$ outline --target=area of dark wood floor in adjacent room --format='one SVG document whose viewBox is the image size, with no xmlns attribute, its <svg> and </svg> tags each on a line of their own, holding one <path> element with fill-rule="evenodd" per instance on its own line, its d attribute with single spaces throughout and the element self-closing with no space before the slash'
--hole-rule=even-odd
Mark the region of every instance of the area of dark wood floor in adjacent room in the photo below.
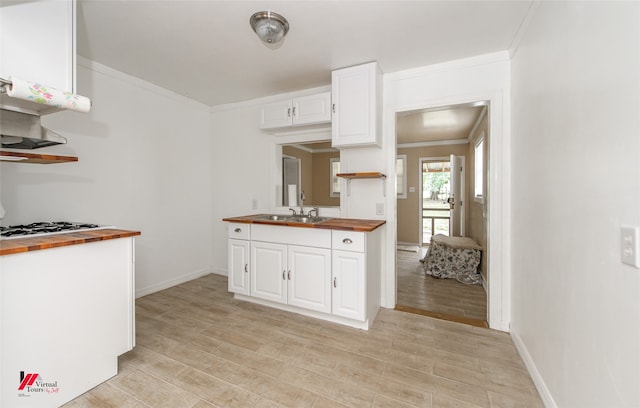
<svg viewBox="0 0 640 408">
<path fill-rule="evenodd" d="M 415 247 L 415 251 L 409 247 L 397 251 L 397 310 L 409 312 L 442 319 L 455 321 L 482 327 L 487 327 L 486 318 L 487 303 L 485 289 L 480 285 L 469 285 L 461 283 L 454 279 L 439 279 L 425 274 L 420 260 L 427 249 Z"/>
</svg>

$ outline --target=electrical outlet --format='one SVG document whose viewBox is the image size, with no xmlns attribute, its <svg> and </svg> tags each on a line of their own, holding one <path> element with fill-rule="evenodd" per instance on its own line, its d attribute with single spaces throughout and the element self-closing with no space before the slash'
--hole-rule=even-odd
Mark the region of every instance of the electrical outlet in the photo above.
<svg viewBox="0 0 640 408">
<path fill-rule="evenodd" d="M 415 193 L 415 188 L 416 187 L 412 186 L 410 187 L 409 188 L 409 192 L 411 193 Z"/>
<path fill-rule="evenodd" d="M 256 199 L 252 199 L 252 203 L 251 206 L 253 210 L 256 210 L 258 207 L 258 200 Z"/>
<path fill-rule="evenodd" d="M 638 227 L 621 227 L 621 259 L 623 263 L 640 268 L 640 263 L 638 239 Z"/>
<path fill-rule="evenodd" d="M 384 215 L 384 203 L 376 203 L 376 215 Z"/>
</svg>

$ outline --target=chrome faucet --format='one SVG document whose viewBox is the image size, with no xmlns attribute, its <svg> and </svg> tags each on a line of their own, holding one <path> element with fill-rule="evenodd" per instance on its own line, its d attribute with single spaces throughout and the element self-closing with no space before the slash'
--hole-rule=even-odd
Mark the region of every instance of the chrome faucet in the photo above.
<svg viewBox="0 0 640 408">
<path fill-rule="evenodd" d="M 304 191 L 301 191 L 300 196 L 300 216 L 304 216 L 304 211 L 303 204 L 305 200 L 305 196 Z"/>
<path fill-rule="evenodd" d="M 312 212 L 315 212 L 315 217 L 318 217 L 319 215 L 319 207 L 313 207 L 313 208 L 309 210 L 308 215 L 310 217 L 312 217 Z"/>
<path fill-rule="evenodd" d="M 291 215 L 295 216 L 297 215 L 296 210 L 292 208 L 289 208 L 290 212 L 291 210 L 293 214 Z"/>
</svg>

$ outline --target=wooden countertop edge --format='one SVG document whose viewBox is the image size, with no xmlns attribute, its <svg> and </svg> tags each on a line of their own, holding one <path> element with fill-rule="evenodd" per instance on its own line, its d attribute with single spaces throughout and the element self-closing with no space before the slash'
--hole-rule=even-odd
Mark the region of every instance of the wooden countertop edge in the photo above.
<svg viewBox="0 0 640 408">
<path fill-rule="evenodd" d="M 269 225 L 304 228 L 326 229 L 347 231 L 364 232 L 371 232 L 385 224 L 385 220 L 344 219 L 340 218 L 333 218 L 329 220 L 314 224 L 300 223 L 293 221 L 275 221 L 251 219 L 254 215 L 250 216 L 232 217 L 222 218 L 222 221 L 229 222 Z M 346 222 L 342 226 L 340 222 Z"/>
<path fill-rule="evenodd" d="M 90 230 L 30 238 L 28 237 L 9 240 L 0 240 L 0 256 L 5 255 L 15 254 L 81 244 L 137 236 L 141 235 L 141 232 L 137 231 L 114 229 L 101 229 L 99 230 Z M 31 243 L 28 241 L 36 241 Z"/>
</svg>

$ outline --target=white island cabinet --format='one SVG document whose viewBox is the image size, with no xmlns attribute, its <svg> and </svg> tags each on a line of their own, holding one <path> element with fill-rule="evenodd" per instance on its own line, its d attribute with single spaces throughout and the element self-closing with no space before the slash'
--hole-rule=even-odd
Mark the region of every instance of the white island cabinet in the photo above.
<svg viewBox="0 0 640 408">
<path fill-rule="evenodd" d="M 132 349 L 135 344 L 134 275 L 134 238 L 120 238 L 0 256 L 1 370 L 0 407 L 58 407 L 117 374 L 118 370 L 118 356 Z"/>
<path fill-rule="evenodd" d="M 253 224 L 230 223 L 229 228 L 229 290 L 235 293 L 236 298 L 351 326 L 366 329 L 372 324 L 380 306 L 380 254 L 381 236 L 380 229 L 369 232 L 342 231 L 329 229 Z M 237 239 L 238 231 L 250 229 L 250 255 L 246 255 L 246 241 Z"/>
</svg>

